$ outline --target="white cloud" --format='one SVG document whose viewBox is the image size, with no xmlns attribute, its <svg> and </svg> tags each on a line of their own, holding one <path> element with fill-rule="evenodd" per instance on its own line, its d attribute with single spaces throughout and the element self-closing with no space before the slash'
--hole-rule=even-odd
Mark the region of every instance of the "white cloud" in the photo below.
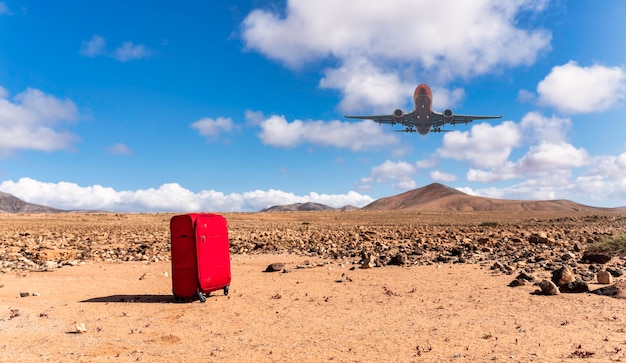
<svg viewBox="0 0 626 363">
<path fill-rule="evenodd" d="M 319 83 L 321 88 L 336 89 L 342 93 L 343 98 L 339 105 L 339 109 L 347 112 L 361 109 L 365 107 L 369 110 L 387 113 L 401 106 L 400 100 L 405 100 L 403 108 L 410 106 L 406 101 L 410 100 L 410 96 L 415 85 L 411 82 L 403 81 L 398 74 L 391 71 L 385 71 L 377 67 L 367 60 L 362 59 L 347 60 L 343 67 L 336 69 L 325 69 L 325 76 Z"/>
<path fill-rule="evenodd" d="M 106 42 L 104 38 L 98 35 L 93 35 L 89 41 L 84 41 L 82 45 L 80 51 L 80 55 L 88 57 L 93 57 L 104 54 L 106 46 Z"/>
<path fill-rule="evenodd" d="M 80 53 L 82 56 L 89 57 L 104 56 L 115 59 L 121 62 L 126 62 L 150 57 L 153 52 L 143 44 L 134 44 L 133 42 L 129 41 L 124 42 L 113 51 L 109 51 L 106 46 L 106 42 L 105 38 L 96 34 L 90 40 L 82 42 Z"/>
<path fill-rule="evenodd" d="M 417 185 L 413 178 L 417 171 L 416 166 L 403 161 L 397 162 L 387 160 L 382 164 L 376 166 L 371 169 L 369 180 L 377 183 L 390 184 L 394 189 L 407 190 L 412 189 L 417 187 Z"/>
<path fill-rule="evenodd" d="M 609 207 L 615 207 L 626 206 L 626 176 L 623 171 L 618 175 L 599 174 L 593 169 L 587 170 L 584 175 L 576 177 L 567 169 L 559 169 L 542 173 L 535 178 L 531 177 L 525 178 L 522 182 L 501 188 L 491 187 L 473 190 L 474 194 L 486 197 L 506 199 L 539 200 L 567 199 L 580 203 L 594 206 Z M 619 158 L 626 158 L 626 153 L 616 157 L 606 157 L 605 163 L 617 163 Z M 615 165 L 610 168 L 619 167 L 619 165 Z"/>
<path fill-rule="evenodd" d="M 216 140 L 222 133 L 227 133 L 231 132 L 237 128 L 237 126 L 231 118 L 219 117 L 215 119 L 211 118 L 204 118 L 195 122 L 191 124 L 191 127 L 197 130 L 201 135 L 206 137 L 210 141 Z"/>
<path fill-rule="evenodd" d="M 525 115 L 517 128 L 519 138 L 524 134 L 525 141 L 531 144 L 526 154 L 515 162 L 508 161 L 509 151 L 506 158 L 497 163 L 474 163 L 477 167 L 488 168 L 490 170 L 469 169 L 466 175 L 468 181 L 489 182 L 534 176 L 543 174 L 545 179 L 548 174 L 567 171 L 573 168 L 581 168 L 591 163 L 591 158 L 585 149 L 576 147 L 566 142 L 566 134 L 572 124 L 568 118 L 546 117 L 537 112 L 530 112 Z M 481 156 L 470 153 L 467 157 L 472 156 L 479 159 L 489 157 L 489 153 L 485 153 Z M 459 152 L 468 145 L 462 143 L 455 148 L 454 152 Z M 475 143 L 479 140 L 471 140 Z"/>
<path fill-rule="evenodd" d="M 300 202 L 314 202 L 326 204 L 337 208 L 349 205 L 361 207 L 372 202 L 373 198 L 353 191 L 343 194 L 325 194 L 311 193 L 307 195 L 296 195 L 292 193 L 272 189 L 265 191 L 258 190 L 242 193 L 236 193 L 226 194 L 212 190 L 205 190 L 195 193 L 182 187 L 176 183 L 163 184 L 159 187 L 133 191 L 119 191 L 98 185 L 83 187 L 69 182 L 49 183 L 42 182 L 29 178 L 22 178 L 15 182 L 11 180 L 0 183 L 0 190 L 13 195 L 27 202 L 45 205 L 61 209 L 72 210 L 101 210 L 123 212 L 177 212 L 210 211 L 232 212 L 245 211 L 255 211 L 275 205 L 290 204 Z"/>
<path fill-rule="evenodd" d="M 151 51 L 144 45 L 141 44 L 137 45 L 130 41 L 126 41 L 119 47 L 115 50 L 115 54 L 114 58 L 121 62 L 125 62 L 149 57 L 151 55 Z"/>
<path fill-rule="evenodd" d="M 75 135 L 57 128 L 59 123 L 75 121 L 79 114 L 74 103 L 68 99 L 62 100 L 46 94 L 39 90 L 30 88 L 14 97 L 14 101 L 8 100 L 8 92 L 0 86 L 0 154 L 7 154 L 14 150 L 28 150 L 51 151 L 70 148 L 77 139 Z"/>
<path fill-rule="evenodd" d="M 357 122 L 327 121 L 308 121 L 296 120 L 290 123 L 282 116 L 273 115 L 260 123 L 261 131 L 259 137 L 263 143 L 270 146 L 292 148 L 306 143 L 321 146 L 329 146 L 349 149 L 353 151 L 365 151 L 391 147 L 399 148 L 400 140 L 394 135 L 386 133 L 376 124 L 368 120 Z"/>
<path fill-rule="evenodd" d="M 283 12 L 259 9 L 252 11 L 242 23 L 242 35 L 247 48 L 261 53 L 294 68 L 322 60 L 330 60 L 337 65 L 325 71 L 320 86 L 339 90 L 343 93 L 342 110 L 354 110 L 368 100 L 374 100 L 374 106 L 379 107 L 404 100 L 406 87 L 421 80 L 439 82 L 458 77 L 468 78 L 510 67 L 533 64 L 540 53 L 549 49 L 551 36 L 547 31 L 539 29 L 522 29 L 518 18 L 521 13 L 537 13 L 544 10 L 545 1 L 524 0 L 503 2 L 496 0 L 472 1 L 457 0 L 437 1 L 413 0 L 391 0 L 383 2 L 368 2 L 366 7 L 360 0 L 346 0 L 339 2 L 331 0 L 288 0 Z M 357 86 L 363 82 L 363 90 Z M 375 95 L 384 95 L 380 100 Z"/>
<path fill-rule="evenodd" d="M 416 167 L 422 169 L 426 169 L 434 167 L 438 162 L 438 160 L 435 155 L 431 155 L 430 157 L 426 159 L 419 160 L 415 163 Z"/>
<path fill-rule="evenodd" d="M 490 182 L 520 178 L 532 178 L 532 176 L 542 176 L 544 180 L 549 180 L 560 173 L 565 172 L 570 173 L 571 168 L 580 168 L 589 165 L 591 158 L 585 149 L 581 148 L 576 148 L 570 144 L 566 143 L 557 143 L 541 142 L 537 145 L 531 146 L 526 154 L 515 162 L 506 162 L 487 170 L 469 169 L 466 176 L 468 181 L 489 183 Z"/>
<path fill-rule="evenodd" d="M 552 117 L 548 118 L 537 112 L 529 112 L 521 119 L 520 126 L 525 133 L 528 139 L 533 142 L 541 141 L 555 143 L 564 142 L 567 133 L 571 126 L 571 122 L 569 118 L 564 118 Z"/>
<path fill-rule="evenodd" d="M 495 167 L 503 164 L 508 158 L 513 148 L 519 146 L 521 139 L 521 133 L 517 125 L 511 121 L 507 121 L 495 126 L 487 123 L 482 123 L 474 125 L 469 131 L 456 131 L 445 134 L 443 140 L 443 144 L 441 148 L 437 150 L 437 155 L 445 158 L 449 158 L 457 160 L 466 160 L 479 167 Z"/>
<path fill-rule="evenodd" d="M 531 91 L 525 89 L 521 89 L 518 91 L 518 95 L 517 100 L 522 103 L 527 103 L 534 102 L 536 99 L 536 94 Z"/>
<path fill-rule="evenodd" d="M 245 121 L 247 125 L 256 126 L 260 125 L 265 119 L 265 118 L 264 114 L 260 111 L 245 110 Z"/>
<path fill-rule="evenodd" d="M 438 170 L 435 170 L 430 173 L 430 178 L 434 181 L 449 182 L 453 182 L 457 180 L 458 179 L 456 175 L 448 173 L 443 172 Z"/>
<path fill-rule="evenodd" d="M 571 61 L 564 65 L 554 67 L 548 75 L 538 84 L 537 89 L 540 103 L 554 107 L 560 111 L 571 114 L 597 112 L 607 110 L 626 97 L 626 74 L 621 67 L 608 67 L 597 64 L 589 67 L 579 66 L 576 62 Z"/>
<path fill-rule="evenodd" d="M 567 143 L 557 143 L 541 142 L 539 145 L 531 146 L 527 154 L 516 163 L 517 174 L 521 175 L 531 173 L 554 171 L 556 169 L 565 169 L 581 167 L 587 164 L 589 160 L 589 156 L 585 149 L 580 148 L 578 149 Z"/>
<path fill-rule="evenodd" d="M 451 90 L 445 88 L 437 87 L 432 87 L 433 97 L 433 109 L 440 109 L 452 107 L 462 100 L 465 94 L 464 90 L 459 88 Z"/>
<path fill-rule="evenodd" d="M 106 149 L 108 153 L 112 154 L 125 155 L 132 155 L 133 153 L 131 149 L 126 145 L 122 143 L 117 143 L 115 144 L 110 146 Z"/>
</svg>

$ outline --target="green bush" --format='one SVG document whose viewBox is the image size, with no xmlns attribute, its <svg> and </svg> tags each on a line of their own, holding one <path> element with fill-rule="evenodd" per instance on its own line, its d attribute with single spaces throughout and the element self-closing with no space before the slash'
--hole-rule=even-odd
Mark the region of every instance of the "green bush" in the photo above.
<svg viewBox="0 0 626 363">
<path fill-rule="evenodd" d="M 620 236 L 608 238 L 602 241 L 594 243 L 588 246 L 587 250 L 591 252 L 599 252 L 611 254 L 615 256 L 618 255 L 622 255 L 626 254 L 626 236 Z"/>
</svg>

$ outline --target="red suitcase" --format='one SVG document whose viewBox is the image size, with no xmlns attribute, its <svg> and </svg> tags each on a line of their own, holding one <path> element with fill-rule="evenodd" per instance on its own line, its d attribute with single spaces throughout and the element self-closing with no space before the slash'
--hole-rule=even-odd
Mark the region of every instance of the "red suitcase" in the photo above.
<svg viewBox="0 0 626 363">
<path fill-rule="evenodd" d="M 229 242 L 227 222 L 225 218 L 219 215 L 206 213 L 195 213 L 175 216 L 170 219 L 171 252 L 173 293 L 176 299 L 189 299 L 198 297 L 202 303 L 206 300 L 204 295 L 222 288 L 227 296 L 231 279 Z"/>
</svg>

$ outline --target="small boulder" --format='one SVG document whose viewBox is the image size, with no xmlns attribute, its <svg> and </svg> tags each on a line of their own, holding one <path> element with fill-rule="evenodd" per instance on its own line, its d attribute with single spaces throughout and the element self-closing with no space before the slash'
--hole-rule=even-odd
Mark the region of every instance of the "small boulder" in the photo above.
<svg viewBox="0 0 626 363">
<path fill-rule="evenodd" d="M 543 280 L 537 284 L 540 288 L 541 289 L 540 293 L 544 295 L 558 295 L 560 292 L 558 287 L 551 281 L 545 280 Z"/>
<path fill-rule="evenodd" d="M 81 334 L 87 332 L 87 331 L 86 327 L 84 323 L 76 323 L 75 326 L 75 332 Z"/>
<path fill-rule="evenodd" d="M 605 253 L 597 252 L 592 252 L 586 251 L 583 255 L 581 259 L 582 262 L 589 263 L 595 263 L 604 264 L 610 261 L 612 257 L 611 255 Z"/>
<path fill-rule="evenodd" d="M 519 278 L 517 278 L 515 279 L 509 283 L 508 287 L 513 287 L 524 286 L 526 284 L 524 280 Z"/>
<path fill-rule="evenodd" d="M 596 275 L 597 280 L 599 284 L 606 284 L 604 285 L 612 284 L 613 282 L 613 276 L 607 271 L 598 271 Z"/>
<path fill-rule="evenodd" d="M 376 256 L 372 255 L 370 255 L 365 258 L 361 266 L 362 269 L 365 269 L 372 268 L 377 266 L 376 261 L 377 260 Z"/>
<path fill-rule="evenodd" d="M 525 281 L 531 282 L 535 280 L 535 277 L 529 274 L 525 271 L 523 271 L 515 278 L 517 279 Z"/>
<path fill-rule="evenodd" d="M 569 282 L 561 286 L 559 286 L 560 291 L 563 293 L 579 293 L 588 292 L 589 288 L 587 282 L 580 280 L 576 280 L 572 282 Z"/>
<path fill-rule="evenodd" d="M 534 244 L 547 244 L 549 240 L 548 241 L 547 233 L 543 232 L 539 232 L 541 233 L 536 233 L 531 235 L 529 238 L 529 243 Z"/>
<path fill-rule="evenodd" d="M 573 271 L 571 267 L 567 266 L 562 266 L 562 267 L 552 272 L 552 276 L 551 281 L 559 287 L 571 282 L 575 282 L 575 276 Z"/>
<path fill-rule="evenodd" d="M 599 295 L 608 296 L 620 299 L 626 299 L 626 281 L 620 281 L 615 284 L 597 289 L 591 292 Z"/>
<path fill-rule="evenodd" d="M 281 271 L 284 267 L 284 263 L 273 263 L 271 264 L 266 267 L 265 272 L 277 272 Z"/>
<path fill-rule="evenodd" d="M 613 277 L 619 277 L 624 275 L 624 270 L 617 268 L 606 268 L 606 271 L 610 273 Z"/>
<path fill-rule="evenodd" d="M 404 265 L 408 263 L 408 258 L 406 254 L 402 253 L 398 253 L 398 254 L 392 257 L 388 263 L 390 265 Z"/>
</svg>

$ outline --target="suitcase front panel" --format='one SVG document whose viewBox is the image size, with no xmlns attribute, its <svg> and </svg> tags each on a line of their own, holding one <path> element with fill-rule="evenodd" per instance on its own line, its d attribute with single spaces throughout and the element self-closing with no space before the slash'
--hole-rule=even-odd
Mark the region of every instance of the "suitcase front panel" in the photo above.
<svg viewBox="0 0 626 363">
<path fill-rule="evenodd" d="M 219 215 L 212 215 L 208 214 L 199 216 L 196 220 L 195 233 L 197 249 L 197 255 L 198 277 L 201 290 L 206 293 L 221 289 L 230 284 L 231 279 L 229 242 L 227 222 L 225 218 Z"/>
</svg>

